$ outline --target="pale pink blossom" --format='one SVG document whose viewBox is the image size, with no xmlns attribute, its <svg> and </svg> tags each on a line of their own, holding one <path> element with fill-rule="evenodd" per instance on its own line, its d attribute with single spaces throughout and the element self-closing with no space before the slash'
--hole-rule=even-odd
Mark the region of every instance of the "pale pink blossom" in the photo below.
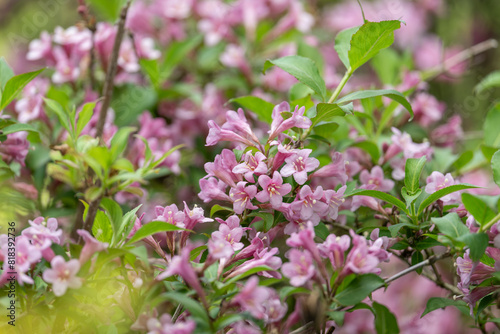
<svg viewBox="0 0 500 334">
<path fill-rule="evenodd" d="M 66 262 L 63 257 L 58 255 L 53 258 L 51 262 L 51 268 L 44 271 L 42 276 L 45 281 L 52 284 L 52 288 L 55 295 L 59 297 L 65 294 L 67 289 L 70 288 L 77 289 L 81 287 L 82 283 L 82 279 L 76 276 L 80 268 L 80 263 L 77 259 L 72 259 Z"/>
</svg>

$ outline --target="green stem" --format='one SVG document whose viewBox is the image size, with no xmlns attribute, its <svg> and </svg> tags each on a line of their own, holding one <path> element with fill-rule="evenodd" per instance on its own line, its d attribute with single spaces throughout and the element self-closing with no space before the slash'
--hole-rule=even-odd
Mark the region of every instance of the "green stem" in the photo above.
<svg viewBox="0 0 500 334">
<path fill-rule="evenodd" d="M 337 98 L 340 94 L 343 88 L 351 76 L 353 72 L 351 68 L 352 67 L 349 67 L 341 81 L 337 87 L 328 101 L 328 103 L 331 103 L 337 99 Z"/>
<path fill-rule="evenodd" d="M 500 220 L 500 213 L 499 213 L 487 223 L 484 225 L 480 227 L 479 232 L 480 232 L 484 231 L 488 229 L 498 221 Z"/>
</svg>

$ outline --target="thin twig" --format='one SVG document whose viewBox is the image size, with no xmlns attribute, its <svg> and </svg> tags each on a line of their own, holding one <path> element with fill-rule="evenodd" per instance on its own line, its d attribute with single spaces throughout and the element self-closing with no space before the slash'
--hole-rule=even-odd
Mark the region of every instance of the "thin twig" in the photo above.
<svg viewBox="0 0 500 334">
<path fill-rule="evenodd" d="M 420 268 L 422 268 L 428 265 L 432 265 L 433 264 L 437 261 L 451 256 L 451 254 L 449 253 L 445 253 L 438 255 L 434 255 L 423 261 L 400 272 L 388 278 L 384 281 L 386 284 L 395 280 L 403 276 Z"/>
<path fill-rule="evenodd" d="M 292 334 L 305 334 L 314 333 L 315 331 L 315 325 L 313 321 L 309 322 L 295 330 L 289 333 Z"/>
<path fill-rule="evenodd" d="M 490 49 L 496 48 L 498 46 L 498 42 L 494 39 L 489 39 L 473 46 L 449 58 L 440 64 L 434 67 L 422 74 L 422 80 L 426 81 L 446 72 L 453 67 L 473 57 Z"/>
<path fill-rule="evenodd" d="M 108 108 L 109 108 L 111 100 L 114 83 L 114 79 L 117 71 L 117 65 L 119 54 L 120 48 L 123 38 L 125 30 L 125 24 L 127 13 L 131 3 L 131 0 L 128 0 L 124 7 L 122 8 L 119 19 L 117 32 L 114 43 L 112 52 L 109 63 L 103 90 L 103 94 L 104 98 L 100 112 L 98 122 L 96 128 L 96 136 L 101 139 L 103 132 L 105 122 Z"/>
</svg>

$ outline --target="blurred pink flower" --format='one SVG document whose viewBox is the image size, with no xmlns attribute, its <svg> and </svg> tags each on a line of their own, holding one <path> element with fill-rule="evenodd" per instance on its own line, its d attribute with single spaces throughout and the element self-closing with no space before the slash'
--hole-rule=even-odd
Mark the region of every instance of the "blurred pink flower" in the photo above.
<svg viewBox="0 0 500 334">
<path fill-rule="evenodd" d="M 72 259 L 66 262 L 62 256 L 58 255 L 53 258 L 51 262 L 51 268 L 44 271 L 42 276 L 45 281 L 52 284 L 52 288 L 55 295 L 59 297 L 65 294 L 68 287 L 70 288 L 77 289 L 81 287 L 82 283 L 82 279 L 76 276 L 76 275 L 80 269 L 80 263 L 77 259 Z"/>
<path fill-rule="evenodd" d="M 311 254 L 307 250 L 301 251 L 295 249 L 291 249 L 287 254 L 290 261 L 282 265 L 282 272 L 286 277 L 290 279 L 290 284 L 297 287 L 305 284 L 311 279 L 315 276 L 316 271 Z"/>
</svg>

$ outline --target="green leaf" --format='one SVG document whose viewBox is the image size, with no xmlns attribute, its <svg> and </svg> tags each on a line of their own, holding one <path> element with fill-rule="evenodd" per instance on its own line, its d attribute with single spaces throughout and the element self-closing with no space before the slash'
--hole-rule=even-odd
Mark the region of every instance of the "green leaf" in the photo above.
<svg viewBox="0 0 500 334">
<path fill-rule="evenodd" d="M 211 209 L 210 213 L 210 217 L 214 217 L 213 216 L 216 212 L 223 211 L 232 211 L 233 209 L 229 207 L 223 207 L 217 204 L 215 204 Z"/>
<path fill-rule="evenodd" d="M 454 239 L 457 239 L 462 236 L 470 233 L 469 229 L 464 225 L 462 221 L 456 213 L 448 213 L 445 217 L 435 217 L 431 218 L 432 222 L 438 227 L 440 232 Z"/>
<path fill-rule="evenodd" d="M 496 87 L 500 86 L 500 71 L 494 71 L 489 74 L 484 78 L 475 86 L 474 91 L 477 95 L 478 94 L 489 88 Z"/>
<path fill-rule="evenodd" d="M 474 261 L 479 261 L 485 252 L 485 251 L 488 246 L 489 242 L 489 238 L 487 234 L 483 233 L 468 233 L 470 234 L 465 234 L 456 239 L 464 243 L 469 246 L 470 252 L 470 258 Z"/>
<path fill-rule="evenodd" d="M 407 191 L 406 187 L 404 187 L 401 189 L 401 193 L 406 202 L 407 207 L 410 208 L 411 206 L 421 194 L 422 193 L 422 189 L 418 189 L 413 195 L 409 195 L 408 191 Z"/>
<path fill-rule="evenodd" d="M 474 155 L 473 151 L 469 150 L 462 153 L 453 163 L 453 167 L 458 171 L 465 166 L 473 159 Z"/>
<path fill-rule="evenodd" d="M 259 272 L 268 271 L 273 271 L 275 270 L 270 267 L 266 266 L 260 266 L 250 269 L 244 273 L 237 276 L 233 277 L 226 282 L 225 285 L 229 285 L 231 284 L 239 281 L 246 277 L 248 277 Z"/>
<path fill-rule="evenodd" d="M 261 121 L 271 124 L 272 122 L 272 112 L 274 108 L 273 104 L 258 97 L 254 96 L 244 96 L 242 97 L 234 98 L 228 101 L 234 103 L 240 106 L 244 109 L 250 110 L 256 114 Z"/>
<path fill-rule="evenodd" d="M 397 91 L 389 89 L 384 89 L 382 90 L 368 90 L 358 91 L 347 95 L 336 101 L 339 104 L 353 101 L 362 99 L 371 98 L 379 96 L 384 96 L 393 100 L 397 102 L 402 105 L 406 109 L 407 109 L 411 116 L 410 120 L 413 119 L 414 113 L 410 103 L 408 101 L 404 95 Z"/>
<path fill-rule="evenodd" d="M 143 225 L 126 244 L 131 244 L 135 242 L 139 241 L 147 237 L 156 233 L 164 232 L 181 231 L 185 230 L 174 225 L 166 222 L 158 221 L 154 221 Z"/>
<path fill-rule="evenodd" d="M 6 127 L 1 130 L 2 134 L 5 135 L 17 132 L 26 131 L 35 133 L 39 133 L 37 129 L 32 126 L 28 124 L 16 123 L 17 124 L 13 124 Z"/>
<path fill-rule="evenodd" d="M 13 77 L 8 80 L 3 91 L 0 107 L 0 110 L 2 110 L 11 103 L 14 98 L 21 92 L 23 88 L 39 74 L 45 69 L 41 69 L 33 72 L 24 73 Z"/>
<path fill-rule="evenodd" d="M 137 211 L 141 208 L 141 204 L 135 208 L 125 214 L 122 219 L 120 227 L 117 230 L 117 234 L 116 232 L 117 238 L 117 242 L 121 241 L 123 239 L 129 235 L 132 229 L 136 219 L 136 215 Z"/>
<path fill-rule="evenodd" d="M 426 238 L 416 243 L 413 248 L 416 250 L 421 251 L 425 249 L 426 249 L 437 246 L 444 246 L 443 244 L 436 240 L 432 238 Z"/>
<path fill-rule="evenodd" d="M 500 187 L 500 150 L 493 155 L 491 161 L 491 165 L 493 173 L 493 178 L 495 183 Z"/>
<path fill-rule="evenodd" d="M 395 316 L 387 307 L 376 302 L 373 302 L 372 306 L 373 312 L 375 316 L 375 327 L 377 334 L 399 334 L 399 329 L 398 324 Z"/>
<path fill-rule="evenodd" d="M 499 149 L 497 148 L 496 148 L 484 145 L 481 145 L 481 150 L 483 155 L 489 163 L 490 162 L 491 162 L 492 157 L 496 151 Z"/>
<path fill-rule="evenodd" d="M 400 200 L 389 194 L 380 191 L 374 190 L 370 190 L 358 189 L 346 196 L 360 195 L 364 196 L 368 196 L 380 199 L 395 206 L 408 215 L 409 215 L 409 212 L 404 203 Z"/>
<path fill-rule="evenodd" d="M 111 199 L 107 198 L 102 198 L 101 203 L 100 201 L 100 206 L 105 209 L 114 227 L 113 230 L 116 234 L 119 230 L 122 222 L 122 217 L 123 213 L 121 209 L 120 205 Z"/>
<path fill-rule="evenodd" d="M 208 328 L 209 324 L 209 319 L 208 315 L 202 305 L 196 301 L 189 297 L 183 294 L 175 292 L 168 292 L 161 295 L 168 299 L 176 302 L 182 305 L 186 309 L 187 309 L 193 318 L 203 325 L 204 323 Z"/>
<path fill-rule="evenodd" d="M 396 237 L 401 228 L 406 227 L 417 230 L 418 230 L 421 228 L 417 225 L 416 225 L 409 223 L 399 223 L 394 225 L 388 226 L 389 232 L 390 230 L 391 236 L 392 238 Z"/>
<path fill-rule="evenodd" d="M 419 264 L 419 263 L 424 261 L 424 258 L 421 252 L 420 251 L 416 251 L 412 254 L 411 261 L 411 265 L 413 266 Z M 422 272 L 423 267 L 421 267 L 415 270 L 420 275 Z"/>
<path fill-rule="evenodd" d="M 476 188 L 480 188 L 471 184 L 467 184 L 463 183 L 465 184 L 458 184 L 447 187 L 439 190 L 431 194 L 424 200 L 423 200 L 418 209 L 418 211 L 417 215 L 419 215 L 430 205 L 442 197 L 455 192 L 467 189 Z"/>
<path fill-rule="evenodd" d="M 218 331 L 222 331 L 228 326 L 236 322 L 244 319 L 243 315 L 239 313 L 235 314 L 227 314 L 223 315 L 217 319 L 214 323 L 215 330 L 218 332 Z"/>
<path fill-rule="evenodd" d="M 298 80 L 315 91 L 321 98 L 324 102 L 326 99 L 326 86 L 322 77 L 320 76 L 319 71 L 315 63 L 310 59 L 298 56 L 288 56 L 273 60 L 267 60 L 264 66 L 264 73 L 269 68 L 275 65 L 292 75 Z"/>
<path fill-rule="evenodd" d="M 11 79 L 14 75 L 14 73 L 10 66 L 6 62 L 4 57 L 0 57 L 0 91 L 3 91 L 4 88 L 9 79 Z"/>
<path fill-rule="evenodd" d="M 108 0 L 104 1 L 100 0 L 87 0 L 92 6 L 94 8 L 103 15 L 106 20 L 113 22 L 118 19 L 120 10 L 125 3 L 125 0 Z"/>
<path fill-rule="evenodd" d="M 341 31 L 336 35 L 334 47 L 340 59 L 348 70 L 350 66 L 348 53 L 351 47 L 351 40 L 353 35 L 358 31 L 360 27 L 349 28 Z"/>
<path fill-rule="evenodd" d="M 190 51 L 191 51 L 200 44 L 204 37 L 200 34 L 191 38 L 180 41 L 175 41 L 169 44 L 169 46 L 165 54 L 164 60 L 162 65 L 160 68 L 160 82 L 167 79 L 173 71 L 176 66 L 186 58 Z"/>
<path fill-rule="evenodd" d="M 463 193 L 462 196 L 462 201 L 464 205 L 467 210 L 474 218 L 477 222 L 481 225 L 488 222 L 494 218 L 496 214 L 486 203 L 477 197 L 467 193 Z"/>
<path fill-rule="evenodd" d="M 158 87 L 158 86 L 160 82 L 160 71 L 158 61 L 157 59 L 140 59 L 139 62 L 144 72 L 146 72 L 146 73 L 154 87 Z"/>
<path fill-rule="evenodd" d="M 372 160 L 375 164 L 377 163 L 380 157 L 380 150 L 376 144 L 372 141 L 368 140 L 366 140 L 362 141 L 356 142 L 351 145 L 351 147 L 357 147 L 362 149 L 366 152 L 371 156 Z"/>
<path fill-rule="evenodd" d="M 329 122 L 327 123 L 321 124 L 314 127 L 314 132 L 315 134 L 327 139 L 330 139 L 335 131 L 339 126 L 339 124 L 334 122 Z"/>
<path fill-rule="evenodd" d="M 496 148 L 500 147 L 500 131 L 498 131 L 498 124 L 500 124 L 500 103 L 496 103 L 493 107 L 489 109 L 484 124 L 484 142 L 486 146 L 494 147 Z"/>
<path fill-rule="evenodd" d="M 407 191 L 409 195 L 414 195 L 420 188 L 420 177 L 424 166 L 427 161 L 425 155 L 419 159 L 415 159 L 411 158 L 406 160 L 405 169 L 405 178 L 404 180 Z"/>
<path fill-rule="evenodd" d="M 331 121 L 333 117 L 338 116 L 343 116 L 346 114 L 345 113 L 337 104 L 333 103 L 319 103 L 316 107 L 316 112 L 315 116 L 312 121 L 312 127 L 313 127 L 320 122 L 325 121 Z"/>
<path fill-rule="evenodd" d="M 109 243 L 111 242 L 113 234 L 113 229 L 111 223 L 109 219 L 104 212 L 98 210 L 92 227 L 92 232 L 97 240 L 102 242 Z"/>
<path fill-rule="evenodd" d="M 65 129 L 70 133 L 72 133 L 72 127 L 69 119 L 69 115 L 68 113 L 57 101 L 49 99 L 44 98 L 44 100 L 49 109 L 53 111 L 56 116 L 58 117 L 59 121 L 63 127 Z"/>
<path fill-rule="evenodd" d="M 394 41 L 394 31 L 400 28 L 401 21 L 395 20 L 390 20 L 392 21 L 370 22 L 365 22 L 352 37 L 350 45 L 351 45 L 348 55 L 350 66 L 353 72 L 354 71 L 372 58 L 382 49 L 389 47 Z"/>
<path fill-rule="evenodd" d="M 78 137 L 90 120 L 94 113 L 95 105 L 96 107 L 96 102 L 89 102 L 84 105 L 82 109 L 78 115 L 78 120 L 76 126 L 76 131 L 75 136 Z"/>
<path fill-rule="evenodd" d="M 323 240 L 327 240 L 326 239 L 330 233 L 328 229 L 324 223 L 323 222 L 319 222 L 314 228 L 316 236 Z"/>
<path fill-rule="evenodd" d="M 111 140 L 110 145 L 110 153 L 111 155 L 110 160 L 115 161 L 124 151 L 127 146 L 130 135 L 137 129 L 133 127 L 122 127 L 116 132 Z"/>
<path fill-rule="evenodd" d="M 339 303 L 346 306 L 353 305 L 357 304 L 367 297 L 375 290 L 384 285 L 384 280 L 377 275 L 373 274 L 364 274 L 366 275 L 361 275 L 354 278 L 345 289 L 338 293 L 335 298 Z"/>
<path fill-rule="evenodd" d="M 421 314 L 421 318 L 425 316 L 427 314 L 435 310 L 439 309 L 443 309 L 449 306 L 454 306 L 458 308 L 464 308 L 468 309 L 467 303 L 462 300 L 455 300 L 446 298 L 438 297 L 433 297 L 428 300 L 425 311 Z"/>
</svg>

